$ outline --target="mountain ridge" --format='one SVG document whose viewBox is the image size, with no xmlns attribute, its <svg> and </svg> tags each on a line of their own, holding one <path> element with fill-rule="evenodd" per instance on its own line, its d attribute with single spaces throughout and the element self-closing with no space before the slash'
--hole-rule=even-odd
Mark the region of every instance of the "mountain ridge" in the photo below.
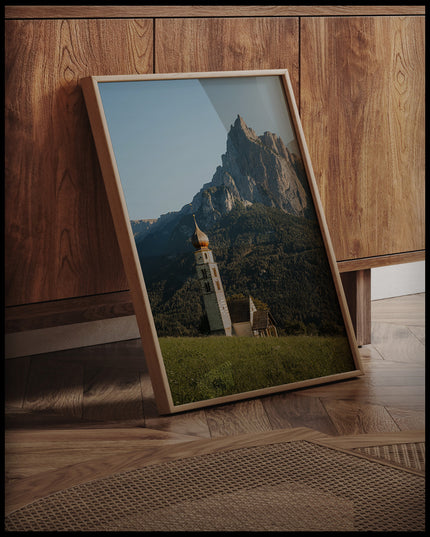
<svg viewBox="0 0 430 537">
<path fill-rule="evenodd" d="M 189 249 L 189 238 L 193 230 L 192 214 L 195 214 L 202 229 L 209 229 L 238 205 L 248 207 L 255 203 L 277 208 L 288 214 L 301 217 L 310 217 L 312 212 L 305 171 L 300 157 L 289 150 L 278 135 L 267 131 L 259 136 L 246 123 L 242 117 L 238 114 L 227 135 L 226 151 L 221 157 L 222 164 L 217 167 L 210 182 L 205 183 L 189 204 L 184 205 L 180 210 L 163 214 L 153 223 L 135 237 L 139 256 L 158 255 L 163 252 Z M 290 141 L 290 147 L 298 146 Z"/>
</svg>

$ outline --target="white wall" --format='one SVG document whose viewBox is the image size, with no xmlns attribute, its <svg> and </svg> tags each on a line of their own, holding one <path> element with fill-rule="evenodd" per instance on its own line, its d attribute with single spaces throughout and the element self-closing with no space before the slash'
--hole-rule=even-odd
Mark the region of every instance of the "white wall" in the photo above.
<svg viewBox="0 0 430 537">
<path fill-rule="evenodd" d="M 401 264 L 371 269 L 371 299 L 374 300 L 398 296 L 425 292 L 425 261 Z"/>
</svg>

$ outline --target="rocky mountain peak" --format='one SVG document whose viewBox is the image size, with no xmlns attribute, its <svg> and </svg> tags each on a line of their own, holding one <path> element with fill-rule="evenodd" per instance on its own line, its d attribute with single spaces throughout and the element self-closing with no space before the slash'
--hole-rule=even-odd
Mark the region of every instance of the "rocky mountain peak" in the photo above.
<svg viewBox="0 0 430 537">
<path fill-rule="evenodd" d="M 239 114 L 235 121 L 232 125 L 228 134 L 228 138 L 232 139 L 237 138 L 243 136 L 250 140 L 258 140 L 258 136 L 252 128 L 248 127 L 243 118 Z"/>
<path fill-rule="evenodd" d="M 205 184 L 192 200 L 179 211 L 162 215 L 155 224 L 151 225 L 150 235 L 156 233 L 159 239 L 161 235 L 171 236 L 172 230 L 184 227 L 181 235 L 191 234 L 187 224 L 179 224 L 184 218 L 192 224 L 191 214 L 195 214 L 202 229 L 207 230 L 216 222 L 225 216 L 237 206 L 247 207 L 257 203 L 270 207 L 277 208 L 286 213 L 301 217 L 309 214 L 310 200 L 304 168 L 300 157 L 290 152 L 278 135 L 267 131 L 259 137 L 239 114 L 228 132 L 225 152 L 221 157 L 222 164 L 217 167 L 211 181 Z"/>
<path fill-rule="evenodd" d="M 194 211 L 201 210 L 209 225 L 211 220 L 215 221 L 232 209 L 237 202 L 246 205 L 257 203 L 272 207 L 277 207 L 288 213 L 298 216 L 304 216 L 309 203 L 305 188 L 306 179 L 300 159 L 292 155 L 279 136 L 267 131 L 259 137 L 246 123 L 242 117 L 238 114 L 228 133 L 226 147 L 226 153 L 222 155 L 222 165 L 217 168 L 211 182 L 205 185 L 194 198 L 192 204 Z"/>
</svg>

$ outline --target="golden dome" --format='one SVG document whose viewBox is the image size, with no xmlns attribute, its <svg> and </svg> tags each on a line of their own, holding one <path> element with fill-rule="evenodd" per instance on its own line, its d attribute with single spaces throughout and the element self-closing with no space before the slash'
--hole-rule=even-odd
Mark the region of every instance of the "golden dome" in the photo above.
<svg viewBox="0 0 430 537">
<path fill-rule="evenodd" d="M 195 217 L 195 215 L 193 215 L 195 224 L 195 230 L 191 238 L 191 241 L 193 245 L 197 250 L 202 249 L 206 249 L 208 248 L 209 240 L 206 234 L 202 231 L 200 229 L 197 224 Z"/>
</svg>

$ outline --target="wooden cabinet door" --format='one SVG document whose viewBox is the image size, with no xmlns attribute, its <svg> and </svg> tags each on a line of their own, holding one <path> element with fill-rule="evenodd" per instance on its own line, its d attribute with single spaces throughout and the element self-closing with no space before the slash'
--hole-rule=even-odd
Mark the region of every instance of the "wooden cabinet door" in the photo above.
<svg viewBox="0 0 430 537">
<path fill-rule="evenodd" d="M 6 290 L 6 305 L 14 305 L 115 291 L 128 288 L 124 272 L 79 82 L 80 77 L 92 75 L 145 73 L 152 71 L 153 47 L 152 35 L 153 23 L 148 19 L 88 20 L 54 20 L 5 20 L 5 134 L 6 176 L 5 180 Z"/>
<path fill-rule="evenodd" d="M 173 18 L 157 19 L 155 26 L 155 72 L 159 73 L 271 69 L 289 69 L 296 98 L 298 98 L 299 32 L 298 18 L 257 18 Z"/>
<path fill-rule="evenodd" d="M 425 124 L 424 111 L 424 17 L 417 16 L 391 17 L 355 17 L 301 18 L 300 63 L 300 87 L 301 117 L 337 260 L 346 260 L 421 250 L 425 248 L 424 239 L 424 145 Z"/>
</svg>

